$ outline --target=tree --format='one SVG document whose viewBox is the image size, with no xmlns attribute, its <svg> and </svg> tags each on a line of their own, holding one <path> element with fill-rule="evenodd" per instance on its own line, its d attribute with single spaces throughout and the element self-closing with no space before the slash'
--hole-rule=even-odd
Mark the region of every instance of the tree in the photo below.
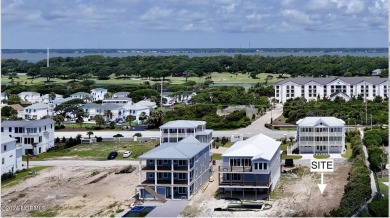
<svg viewBox="0 0 390 218">
<path fill-rule="evenodd" d="M 290 136 L 289 139 L 290 139 L 291 145 L 292 145 L 295 138 L 294 136 Z"/>
<path fill-rule="evenodd" d="M 132 115 L 128 115 L 126 118 L 126 122 L 129 122 L 130 128 L 132 125 L 132 121 L 136 119 L 136 117 Z"/>
<path fill-rule="evenodd" d="M 228 139 L 226 137 L 222 137 L 221 142 L 223 146 L 228 142 Z"/>
<path fill-rule="evenodd" d="M 156 128 L 162 125 L 163 124 L 164 112 L 160 109 L 155 109 L 151 111 L 149 118 L 147 121 L 148 125 L 149 123 L 151 127 Z"/>
<path fill-rule="evenodd" d="M 108 92 L 104 94 L 104 99 L 110 99 L 112 97 L 112 93 Z"/>
<path fill-rule="evenodd" d="M 21 104 L 21 99 L 18 95 L 12 94 L 11 94 L 8 99 L 8 104 Z"/>
<path fill-rule="evenodd" d="M 139 121 L 140 120 L 143 125 L 144 123 L 144 121 L 148 119 L 148 117 L 145 112 L 142 112 L 139 117 Z"/>
<path fill-rule="evenodd" d="M 15 73 L 11 73 L 8 75 L 8 79 L 11 79 L 11 83 L 14 83 L 14 79 L 16 78 L 19 79 L 19 75 L 18 77 L 17 73 L 13 72 Z"/>
<path fill-rule="evenodd" d="M 54 112 L 57 114 L 61 114 L 64 117 L 66 117 L 66 114 L 69 113 L 74 113 L 74 115 L 79 108 L 80 110 L 80 105 L 84 103 L 85 102 L 81 99 L 74 99 L 67 101 L 59 105 L 58 105 L 54 108 Z"/>
<path fill-rule="evenodd" d="M 94 119 L 96 123 L 97 126 L 100 127 L 105 124 L 105 120 L 102 115 L 95 115 Z"/>
<path fill-rule="evenodd" d="M 82 126 L 82 125 L 84 121 L 84 117 L 87 117 L 88 116 L 84 111 L 83 109 L 79 108 L 76 111 L 76 123 L 79 123 L 81 128 Z"/>
<path fill-rule="evenodd" d="M 41 75 L 42 77 L 46 77 L 47 81 L 46 79 L 46 82 L 49 82 L 51 78 L 54 78 L 55 76 L 55 69 L 53 67 L 47 68 L 49 67 L 43 67 L 40 69 Z"/>
<path fill-rule="evenodd" d="M 60 114 L 56 115 L 53 117 L 53 119 L 58 126 L 58 128 L 60 128 L 65 119 L 64 120 L 64 116 Z"/>
<path fill-rule="evenodd" d="M 91 135 L 95 135 L 94 134 L 92 131 L 88 131 L 87 134 L 89 137 L 90 140 Z"/>
<path fill-rule="evenodd" d="M 112 119 L 113 115 L 112 111 L 110 110 L 105 110 L 104 115 L 105 116 L 107 121 L 110 121 Z"/>
<path fill-rule="evenodd" d="M 50 92 L 49 95 L 49 100 L 51 101 L 55 100 L 56 96 L 56 93 L 54 92 Z"/>
<path fill-rule="evenodd" d="M 5 106 L 1 108 L 1 116 L 8 117 L 12 116 L 13 115 L 17 115 L 17 111 L 13 108 L 9 106 Z"/>
</svg>

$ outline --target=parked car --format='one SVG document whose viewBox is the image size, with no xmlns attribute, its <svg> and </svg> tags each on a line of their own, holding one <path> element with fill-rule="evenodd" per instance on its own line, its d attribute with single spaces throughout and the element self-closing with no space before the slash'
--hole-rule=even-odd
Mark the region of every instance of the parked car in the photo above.
<svg viewBox="0 0 390 218">
<path fill-rule="evenodd" d="M 118 155 L 118 152 L 114 151 L 110 152 L 107 158 L 109 160 L 115 159 Z"/>
<path fill-rule="evenodd" d="M 125 151 L 123 154 L 123 158 L 131 157 L 129 156 L 133 153 L 130 151 Z"/>
</svg>

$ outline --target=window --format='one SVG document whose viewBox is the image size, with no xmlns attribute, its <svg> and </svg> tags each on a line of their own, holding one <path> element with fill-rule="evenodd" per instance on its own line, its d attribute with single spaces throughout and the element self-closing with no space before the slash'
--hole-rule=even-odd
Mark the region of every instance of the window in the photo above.
<svg viewBox="0 0 390 218">
<path fill-rule="evenodd" d="M 9 132 L 12 132 L 12 127 L 9 127 Z"/>
<path fill-rule="evenodd" d="M 39 127 L 39 132 L 41 132 L 41 127 Z"/>
<path fill-rule="evenodd" d="M 163 164 L 168 164 L 168 160 L 163 160 Z"/>
<path fill-rule="evenodd" d="M 267 163 L 263 163 L 264 169 L 265 170 L 267 170 Z"/>
<path fill-rule="evenodd" d="M 185 194 L 186 192 L 186 187 L 178 187 L 178 193 L 181 194 Z"/>
<path fill-rule="evenodd" d="M 261 163 L 259 163 L 259 170 L 262 170 L 263 168 L 263 164 Z"/>
<path fill-rule="evenodd" d="M 232 181 L 237 180 L 235 181 L 240 180 L 241 180 L 241 174 L 227 174 L 227 180 L 234 180 Z"/>
<path fill-rule="evenodd" d="M 258 163 L 255 163 L 254 165 L 254 169 L 257 170 L 258 168 Z"/>
<path fill-rule="evenodd" d="M 184 173 L 179 173 L 178 175 L 178 179 L 181 180 L 185 180 L 186 178 L 186 174 Z"/>
<path fill-rule="evenodd" d="M 179 160 L 178 163 L 179 166 L 185 166 L 186 164 L 186 160 Z"/>
<path fill-rule="evenodd" d="M 17 139 L 16 143 L 20 143 L 21 141 L 21 137 L 15 137 L 16 141 Z"/>
<path fill-rule="evenodd" d="M 3 157 L 2 159 L 2 164 L 6 163 L 5 162 L 5 159 Z"/>
<path fill-rule="evenodd" d="M 152 179 L 154 177 L 153 174 L 154 173 L 148 173 L 148 178 Z"/>
<path fill-rule="evenodd" d="M 4 128 L 2 126 L 1 128 L 1 132 L 4 132 Z"/>
<path fill-rule="evenodd" d="M 42 136 L 39 136 L 39 143 L 43 142 L 42 141 Z"/>
<path fill-rule="evenodd" d="M 7 145 L 4 145 L 4 151 L 7 151 Z"/>
</svg>

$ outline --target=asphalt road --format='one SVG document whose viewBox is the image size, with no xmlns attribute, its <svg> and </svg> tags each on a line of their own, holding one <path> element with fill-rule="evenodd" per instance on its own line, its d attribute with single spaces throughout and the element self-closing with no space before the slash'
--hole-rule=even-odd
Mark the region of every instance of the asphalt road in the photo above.
<svg viewBox="0 0 390 218">
<path fill-rule="evenodd" d="M 273 119 L 279 117 L 283 112 L 283 108 L 281 104 L 277 104 L 275 109 L 271 112 L 270 111 L 255 121 L 250 125 L 244 128 L 233 130 L 218 130 L 213 132 L 213 137 L 230 137 L 234 134 L 237 135 L 241 134 L 245 137 L 250 137 L 262 133 L 268 136 L 276 139 L 284 137 L 295 136 L 297 132 L 293 131 L 283 131 L 271 130 L 263 126 L 266 123 L 270 123 L 271 118 L 271 114 Z M 138 131 L 117 131 L 119 132 L 111 131 L 95 131 L 95 136 L 106 138 L 111 137 L 116 134 L 119 133 L 126 137 L 132 137 Z M 55 132 L 55 136 L 60 138 L 65 137 L 67 138 L 72 137 L 76 137 L 78 133 L 86 137 L 87 135 L 87 131 L 83 131 L 79 132 Z M 160 132 L 158 131 L 139 131 L 143 137 L 160 137 Z"/>
</svg>

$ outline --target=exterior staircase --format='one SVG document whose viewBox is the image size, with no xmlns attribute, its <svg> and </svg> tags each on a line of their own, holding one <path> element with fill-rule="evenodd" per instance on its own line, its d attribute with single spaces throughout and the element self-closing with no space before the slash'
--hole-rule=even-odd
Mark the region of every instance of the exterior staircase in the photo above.
<svg viewBox="0 0 390 218">
<path fill-rule="evenodd" d="M 290 155 L 291 155 L 293 150 L 294 150 L 298 147 L 298 143 L 295 143 L 291 146 L 287 146 L 287 154 Z"/>
<path fill-rule="evenodd" d="M 166 198 L 165 198 L 156 192 L 150 187 L 147 185 L 142 185 L 142 187 L 152 195 L 158 200 L 163 203 L 165 203 L 167 201 Z"/>
</svg>

